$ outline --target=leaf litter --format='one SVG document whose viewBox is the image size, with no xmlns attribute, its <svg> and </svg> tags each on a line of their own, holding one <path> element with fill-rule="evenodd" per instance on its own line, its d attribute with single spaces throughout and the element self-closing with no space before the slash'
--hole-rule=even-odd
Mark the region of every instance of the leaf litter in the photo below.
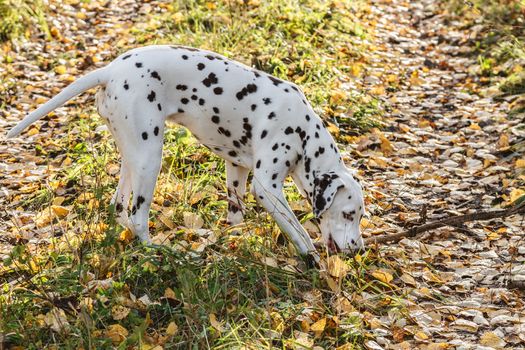
<svg viewBox="0 0 525 350">
<path fill-rule="evenodd" d="M 519 154 L 508 152 L 510 146 L 525 135 L 518 118 L 509 118 L 510 102 L 492 98 L 490 88 L 474 68 L 477 62 L 470 54 L 469 38 L 474 34 L 457 18 L 433 1 L 412 2 L 379 0 L 371 3 L 361 18 L 370 34 L 368 53 L 351 67 L 353 77 L 330 96 L 333 103 L 344 101 L 347 91 L 365 91 L 377 98 L 386 110 L 382 127 L 358 136 L 345 131 L 336 135 L 345 145 L 344 158 L 358 170 L 366 192 L 369 216 L 362 224 L 366 236 L 398 232 L 415 224 L 475 210 L 505 206 L 523 197 L 525 159 Z M 334 256 L 323 258 L 321 275 L 328 290 L 311 289 L 302 294 L 305 305 L 293 319 L 301 325 L 288 335 L 288 348 L 323 348 L 323 337 L 332 337 L 338 332 L 355 332 L 362 335 L 362 345 L 369 349 L 388 349 L 509 348 L 525 346 L 523 289 L 525 285 L 525 250 L 522 246 L 523 217 L 511 217 L 502 221 L 474 222 L 455 228 L 446 228 L 386 246 L 373 247 L 372 251 L 349 260 Z M 40 41 L 26 42 L 22 45 L 6 43 L 2 48 L 15 64 L 1 64 L 2 91 L 10 91 L 0 99 L 6 108 L 1 110 L 0 128 L 4 131 L 24 114 L 56 93 L 87 68 L 101 66 L 116 55 L 114 40 L 119 50 L 137 43 L 133 31 L 135 13 L 150 15 L 166 8 L 153 1 L 141 6 L 129 0 L 108 7 L 100 2 L 70 2 L 57 12 L 61 19 L 50 31 L 55 40 L 44 44 Z M 50 243 L 58 230 L 68 231 L 76 215 L 71 208 L 71 186 L 58 175 L 62 166 L 74 167 L 69 156 L 60 147 L 84 147 L 78 138 L 86 133 L 79 127 L 64 133 L 68 113 L 86 121 L 94 112 L 81 107 L 92 105 L 92 95 L 86 94 L 53 114 L 14 143 L 0 145 L 0 155 L 3 177 L 0 181 L 0 204 L 6 209 L 1 215 L 0 259 L 8 258 L 14 247 L 25 243 L 33 253 Z M 153 238 L 160 245 L 182 239 L 182 248 L 201 254 L 206 247 L 217 242 L 217 232 L 203 228 L 205 221 L 199 214 L 185 210 L 177 221 L 169 208 L 156 201 L 161 229 Z M 153 307 L 158 301 L 145 294 L 138 298 L 128 291 L 120 302 L 110 308 L 113 323 Z M 100 276 L 86 277 L 84 295 L 113 288 L 115 282 L 103 257 L 93 258 L 100 271 Z M 53 307 L 36 316 L 36 321 L 58 333 L 69 331 L 72 321 L 61 308 Z M 285 255 L 266 256 L 253 252 L 269 268 L 284 267 L 297 272 L 297 261 Z M 98 332 L 118 346 L 132 333 L 118 322 Z M 293 317 L 274 307 L 269 313 L 271 331 L 282 334 Z M 170 320 L 152 345 L 162 346 L 181 331 L 181 325 Z M 212 328 L 221 335 L 231 329 L 218 313 L 210 311 L 207 317 Z M 94 208 L 98 207 L 96 193 L 74 193 L 79 204 Z M 176 306 L 180 298 L 170 287 L 159 293 Z M 38 203 L 45 203 L 49 191 L 64 197 L 43 209 Z M 159 25 L 153 23 L 139 23 L 138 27 L 150 29 Z M 83 308 L 89 308 L 93 300 L 85 295 Z M 197 205 L 204 198 L 192 196 L 191 205 Z M 238 239 L 232 236 L 228 247 L 234 248 Z M 353 348 L 344 342 L 338 343 L 339 349 Z M 158 267 L 150 263 L 144 267 L 154 272 Z M 75 40 L 87 48 L 78 52 Z M 19 281 L 7 278 L 5 283 L 15 285 Z M 122 231 L 123 243 L 132 238 Z M 100 133 L 91 134 L 90 139 L 101 139 Z M 322 312 L 323 307 L 333 308 L 331 313 Z M 71 244 L 64 233 L 63 244 Z M 1 273 L 9 276 L 9 265 Z"/>
</svg>

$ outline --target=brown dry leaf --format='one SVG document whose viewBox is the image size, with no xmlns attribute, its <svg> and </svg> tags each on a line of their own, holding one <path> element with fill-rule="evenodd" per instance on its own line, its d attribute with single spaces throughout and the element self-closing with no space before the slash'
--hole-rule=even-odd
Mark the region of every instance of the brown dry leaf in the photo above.
<svg viewBox="0 0 525 350">
<path fill-rule="evenodd" d="M 171 289 L 171 288 L 167 287 L 164 293 L 164 297 L 168 299 L 177 300 L 175 292 Z"/>
<path fill-rule="evenodd" d="M 46 314 L 44 320 L 45 324 L 49 327 L 55 332 L 59 333 L 68 332 L 70 325 L 65 314 L 64 310 L 58 308 L 54 308 Z"/>
<path fill-rule="evenodd" d="M 518 168 L 525 168 L 525 159 L 517 159 L 515 163 L 515 167 Z"/>
<path fill-rule="evenodd" d="M 112 315 L 114 320 L 121 320 L 127 317 L 130 311 L 130 309 L 124 306 L 120 305 L 114 305 L 112 308 Z"/>
<path fill-rule="evenodd" d="M 184 212 L 183 215 L 184 226 L 188 228 L 196 230 L 202 228 L 204 224 L 204 220 L 198 215 L 194 213 L 190 212 Z"/>
</svg>

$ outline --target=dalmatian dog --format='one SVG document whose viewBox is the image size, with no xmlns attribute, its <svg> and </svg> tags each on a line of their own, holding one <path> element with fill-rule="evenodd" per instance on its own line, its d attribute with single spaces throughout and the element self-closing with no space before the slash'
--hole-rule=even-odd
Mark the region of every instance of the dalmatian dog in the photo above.
<svg viewBox="0 0 525 350">
<path fill-rule="evenodd" d="M 121 155 L 121 167 L 118 187 L 112 199 L 119 223 L 128 228 L 142 241 L 149 242 L 148 221 L 149 211 L 161 162 L 165 121 L 171 121 L 188 128 L 199 141 L 215 153 L 225 159 L 229 207 L 227 221 L 234 225 L 243 221 L 243 202 L 248 174 L 253 171 L 252 190 L 257 201 L 269 212 L 281 229 L 290 239 L 300 254 L 318 258 L 313 242 L 293 213 L 283 195 L 283 181 L 290 174 L 300 191 L 311 203 L 314 215 L 319 219 L 323 241 L 331 251 L 350 252 L 363 247 L 364 243 L 360 233 L 359 222 L 365 210 L 361 186 L 343 162 L 333 139 L 300 90 L 297 86 L 209 51 L 180 46 L 160 45 L 137 48 L 123 54 L 105 67 L 96 70 L 78 79 L 49 101 L 31 113 L 7 134 L 8 139 L 17 136 L 27 127 L 77 95 L 97 86 L 101 86 L 96 95 L 96 107 L 115 139 Z"/>
</svg>

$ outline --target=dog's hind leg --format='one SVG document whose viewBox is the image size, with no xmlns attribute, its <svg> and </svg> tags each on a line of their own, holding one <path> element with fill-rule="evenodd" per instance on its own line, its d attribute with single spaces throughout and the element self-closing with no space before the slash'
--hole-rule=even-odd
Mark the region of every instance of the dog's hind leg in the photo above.
<svg viewBox="0 0 525 350">
<path fill-rule="evenodd" d="M 249 169 L 236 165 L 226 160 L 226 178 L 228 198 L 228 209 L 227 222 L 231 225 L 236 225 L 241 223 L 243 219 L 244 204 L 244 197 L 246 190 L 246 183 L 249 172 Z"/>
<path fill-rule="evenodd" d="M 118 186 L 112 198 L 111 203 L 114 207 L 116 216 L 116 221 L 121 225 L 125 227 L 129 226 L 128 216 L 129 202 L 130 197 L 131 193 L 131 177 L 127 162 L 123 159 L 122 159 L 120 172 L 120 176 Z"/>
</svg>

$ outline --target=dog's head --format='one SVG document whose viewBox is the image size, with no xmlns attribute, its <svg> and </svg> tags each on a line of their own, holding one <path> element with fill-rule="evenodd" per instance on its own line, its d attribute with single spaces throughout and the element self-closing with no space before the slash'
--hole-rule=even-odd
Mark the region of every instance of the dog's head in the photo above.
<svg viewBox="0 0 525 350">
<path fill-rule="evenodd" d="M 312 202 L 314 215 L 319 218 L 322 236 L 325 243 L 331 252 L 353 252 L 364 247 L 364 242 L 360 232 L 360 221 L 364 213 L 364 206 L 363 195 L 361 186 L 346 167 L 341 173 L 330 172 L 319 175 L 314 181 L 314 186 Z"/>
</svg>

